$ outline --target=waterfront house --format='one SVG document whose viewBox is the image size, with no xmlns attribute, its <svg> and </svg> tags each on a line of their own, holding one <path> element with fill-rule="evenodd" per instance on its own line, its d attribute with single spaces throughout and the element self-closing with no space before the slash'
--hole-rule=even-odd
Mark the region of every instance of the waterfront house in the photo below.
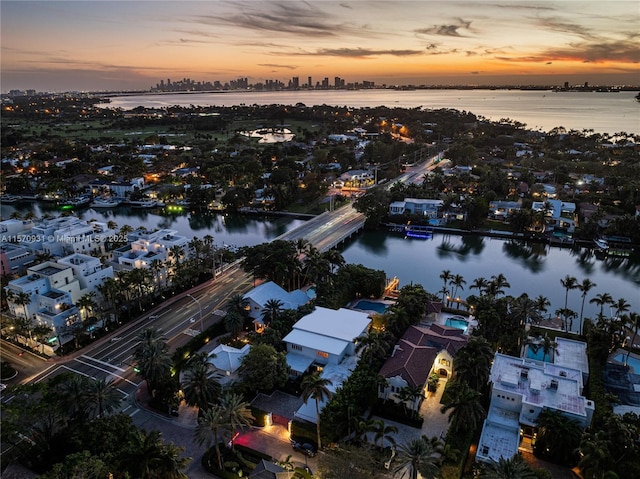
<svg viewBox="0 0 640 479">
<path fill-rule="evenodd" d="M 451 377 L 453 370 L 453 359 L 458 350 L 467 344 L 469 337 L 460 329 L 439 324 L 433 324 L 428 328 L 417 326 L 410 326 L 395 346 L 392 354 L 383 365 L 379 373 L 386 380 L 379 390 L 378 397 L 384 400 L 402 401 L 399 394 L 405 387 L 419 388 L 423 391 L 421 396 L 408 401 L 411 408 L 418 409 L 425 396 L 428 378 L 434 372 L 440 377 Z"/>
<path fill-rule="evenodd" d="M 538 415 L 545 409 L 556 411 L 577 422 L 585 430 L 591 423 L 595 407 L 593 402 L 582 395 L 583 385 L 583 371 L 558 364 L 544 363 L 526 358 L 518 358 L 496 353 L 493 362 L 490 375 L 491 389 L 491 401 L 476 453 L 476 460 L 483 462 L 498 462 L 500 458 L 509 459 L 517 454 L 521 439 L 526 436 L 531 437 L 536 433 Z"/>
<path fill-rule="evenodd" d="M 560 201 L 562 200 L 547 200 L 543 202 L 540 201 L 532 203 L 532 210 L 537 211 L 545 211 L 546 218 L 547 230 L 552 231 L 560 231 L 566 233 L 574 233 L 577 222 L 576 207 L 575 203 Z"/>
<path fill-rule="evenodd" d="M 423 199 L 405 198 L 404 201 L 391 202 L 389 209 L 389 215 L 402 215 L 407 214 L 416 215 L 433 219 L 437 218 L 444 202 L 443 200 L 429 199 Z"/>
</svg>

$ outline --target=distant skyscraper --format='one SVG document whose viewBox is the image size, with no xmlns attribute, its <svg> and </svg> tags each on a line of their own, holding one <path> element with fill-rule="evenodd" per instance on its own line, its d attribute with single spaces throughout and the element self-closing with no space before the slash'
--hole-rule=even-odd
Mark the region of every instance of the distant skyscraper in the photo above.
<svg viewBox="0 0 640 479">
<path fill-rule="evenodd" d="M 313 87 L 312 78 L 310 75 L 308 78 L 308 87 Z"/>
<path fill-rule="evenodd" d="M 298 89 L 300 85 L 299 82 L 299 77 L 293 77 L 292 80 L 292 85 L 294 89 Z"/>
</svg>

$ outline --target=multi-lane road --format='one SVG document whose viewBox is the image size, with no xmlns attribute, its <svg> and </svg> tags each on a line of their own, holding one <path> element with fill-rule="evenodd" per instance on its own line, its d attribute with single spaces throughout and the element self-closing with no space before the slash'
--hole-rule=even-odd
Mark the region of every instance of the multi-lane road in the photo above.
<svg viewBox="0 0 640 479">
<path fill-rule="evenodd" d="M 139 385 L 140 379 L 133 370 L 133 354 L 138 343 L 139 332 L 152 326 L 162 332 L 172 350 L 184 344 L 201 330 L 220 320 L 225 314 L 224 309 L 230 297 L 237 293 L 243 294 L 251 288 L 253 284 L 251 278 L 238 267 L 233 267 L 212 281 L 198 287 L 187 294 L 182 294 L 167 301 L 135 321 L 122 326 L 118 330 L 73 354 L 45 361 L 30 352 L 25 352 L 7 342 L 2 341 L 2 352 L 3 360 L 8 360 L 20 373 L 11 383 L 38 382 L 67 371 L 94 378 L 112 378 L 116 386 L 122 394 L 125 407 Z M 8 389 L 2 397 L 2 402 L 11 400 L 11 393 Z"/>
</svg>

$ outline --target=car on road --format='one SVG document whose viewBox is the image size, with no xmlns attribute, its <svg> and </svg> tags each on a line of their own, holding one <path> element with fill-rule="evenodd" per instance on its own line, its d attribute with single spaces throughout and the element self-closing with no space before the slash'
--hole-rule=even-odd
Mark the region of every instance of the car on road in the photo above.
<svg viewBox="0 0 640 479">
<path fill-rule="evenodd" d="M 317 450 L 317 446 L 311 443 L 307 442 L 300 442 L 292 439 L 291 442 L 293 449 L 306 455 L 309 457 L 315 457 Z"/>
</svg>

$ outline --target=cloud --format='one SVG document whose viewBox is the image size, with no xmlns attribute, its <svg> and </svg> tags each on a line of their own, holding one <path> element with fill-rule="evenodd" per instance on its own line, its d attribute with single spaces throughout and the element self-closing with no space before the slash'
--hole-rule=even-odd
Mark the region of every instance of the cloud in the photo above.
<svg viewBox="0 0 640 479">
<path fill-rule="evenodd" d="M 327 56 L 353 58 L 357 58 L 364 59 L 376 56 L 386 55 L 403 57 L 401 56 L 411 56 L 424 54 L 424 50 L 405 50 L 383 49 L 351 48 L 341 48 L 335 49 L 325 48 L 314 51 L 302 51 L 289 53 L 289 55 L 296 56 Z"/>
<path fill-rule="evenodd" d="M 303 35 L 307 37 L 322 38 L 339 37 L 345 34 L 352 34 L 370 36 L 375 33 L 364 26 L 358 27 L 335 18 L 329 11 L 323 11 L 311 3 L 281 2 L 257 2 L 249 3 L 230 4 L 235 9 L 234 13 L 215 15 L 202 15 L 194 17 L 191 21 L 195 23 L 213 26 L 221 25 L 255 31 L 269 33 Z"/>
<path fill-rule="evenodd" d="M 267 63 L 265 64 L 256 64 L 259 66 L 272 68 L 287 69 L 293 70 L 298 68 L 298 66 L 292 65 L 272 64 Z"/>
<path fill-rule="evenodd" d="M 630 63 L 635 64 L 640 63 L 640 51 L 637 47 L 637 43 L 631 40 L 622 40 L 599 43 L 590 43 L 586 42 L 578 43 L 572 43 L 565 47 L 551 48 L 544 50 L 535 55 L 519 57 L 511 57 L 507 56 L 495 57 L 501 60 L 511 62 L 539 62 L 564 61 L 600 63 L 618 62 L 619 63 Z"/>
<path fill-rule="evenodd" d="M 414 30 L 415 33 L 421 35 L 433 35 L 451 37 L 468 37 L 469 35 L 461 33 L 461 30 L 472 31 L 471 26 L 471 22 L 458 18 L 456 23 L 450 24 L 435 25 L 431 27 L 423 28 Z"/>
</svg>

